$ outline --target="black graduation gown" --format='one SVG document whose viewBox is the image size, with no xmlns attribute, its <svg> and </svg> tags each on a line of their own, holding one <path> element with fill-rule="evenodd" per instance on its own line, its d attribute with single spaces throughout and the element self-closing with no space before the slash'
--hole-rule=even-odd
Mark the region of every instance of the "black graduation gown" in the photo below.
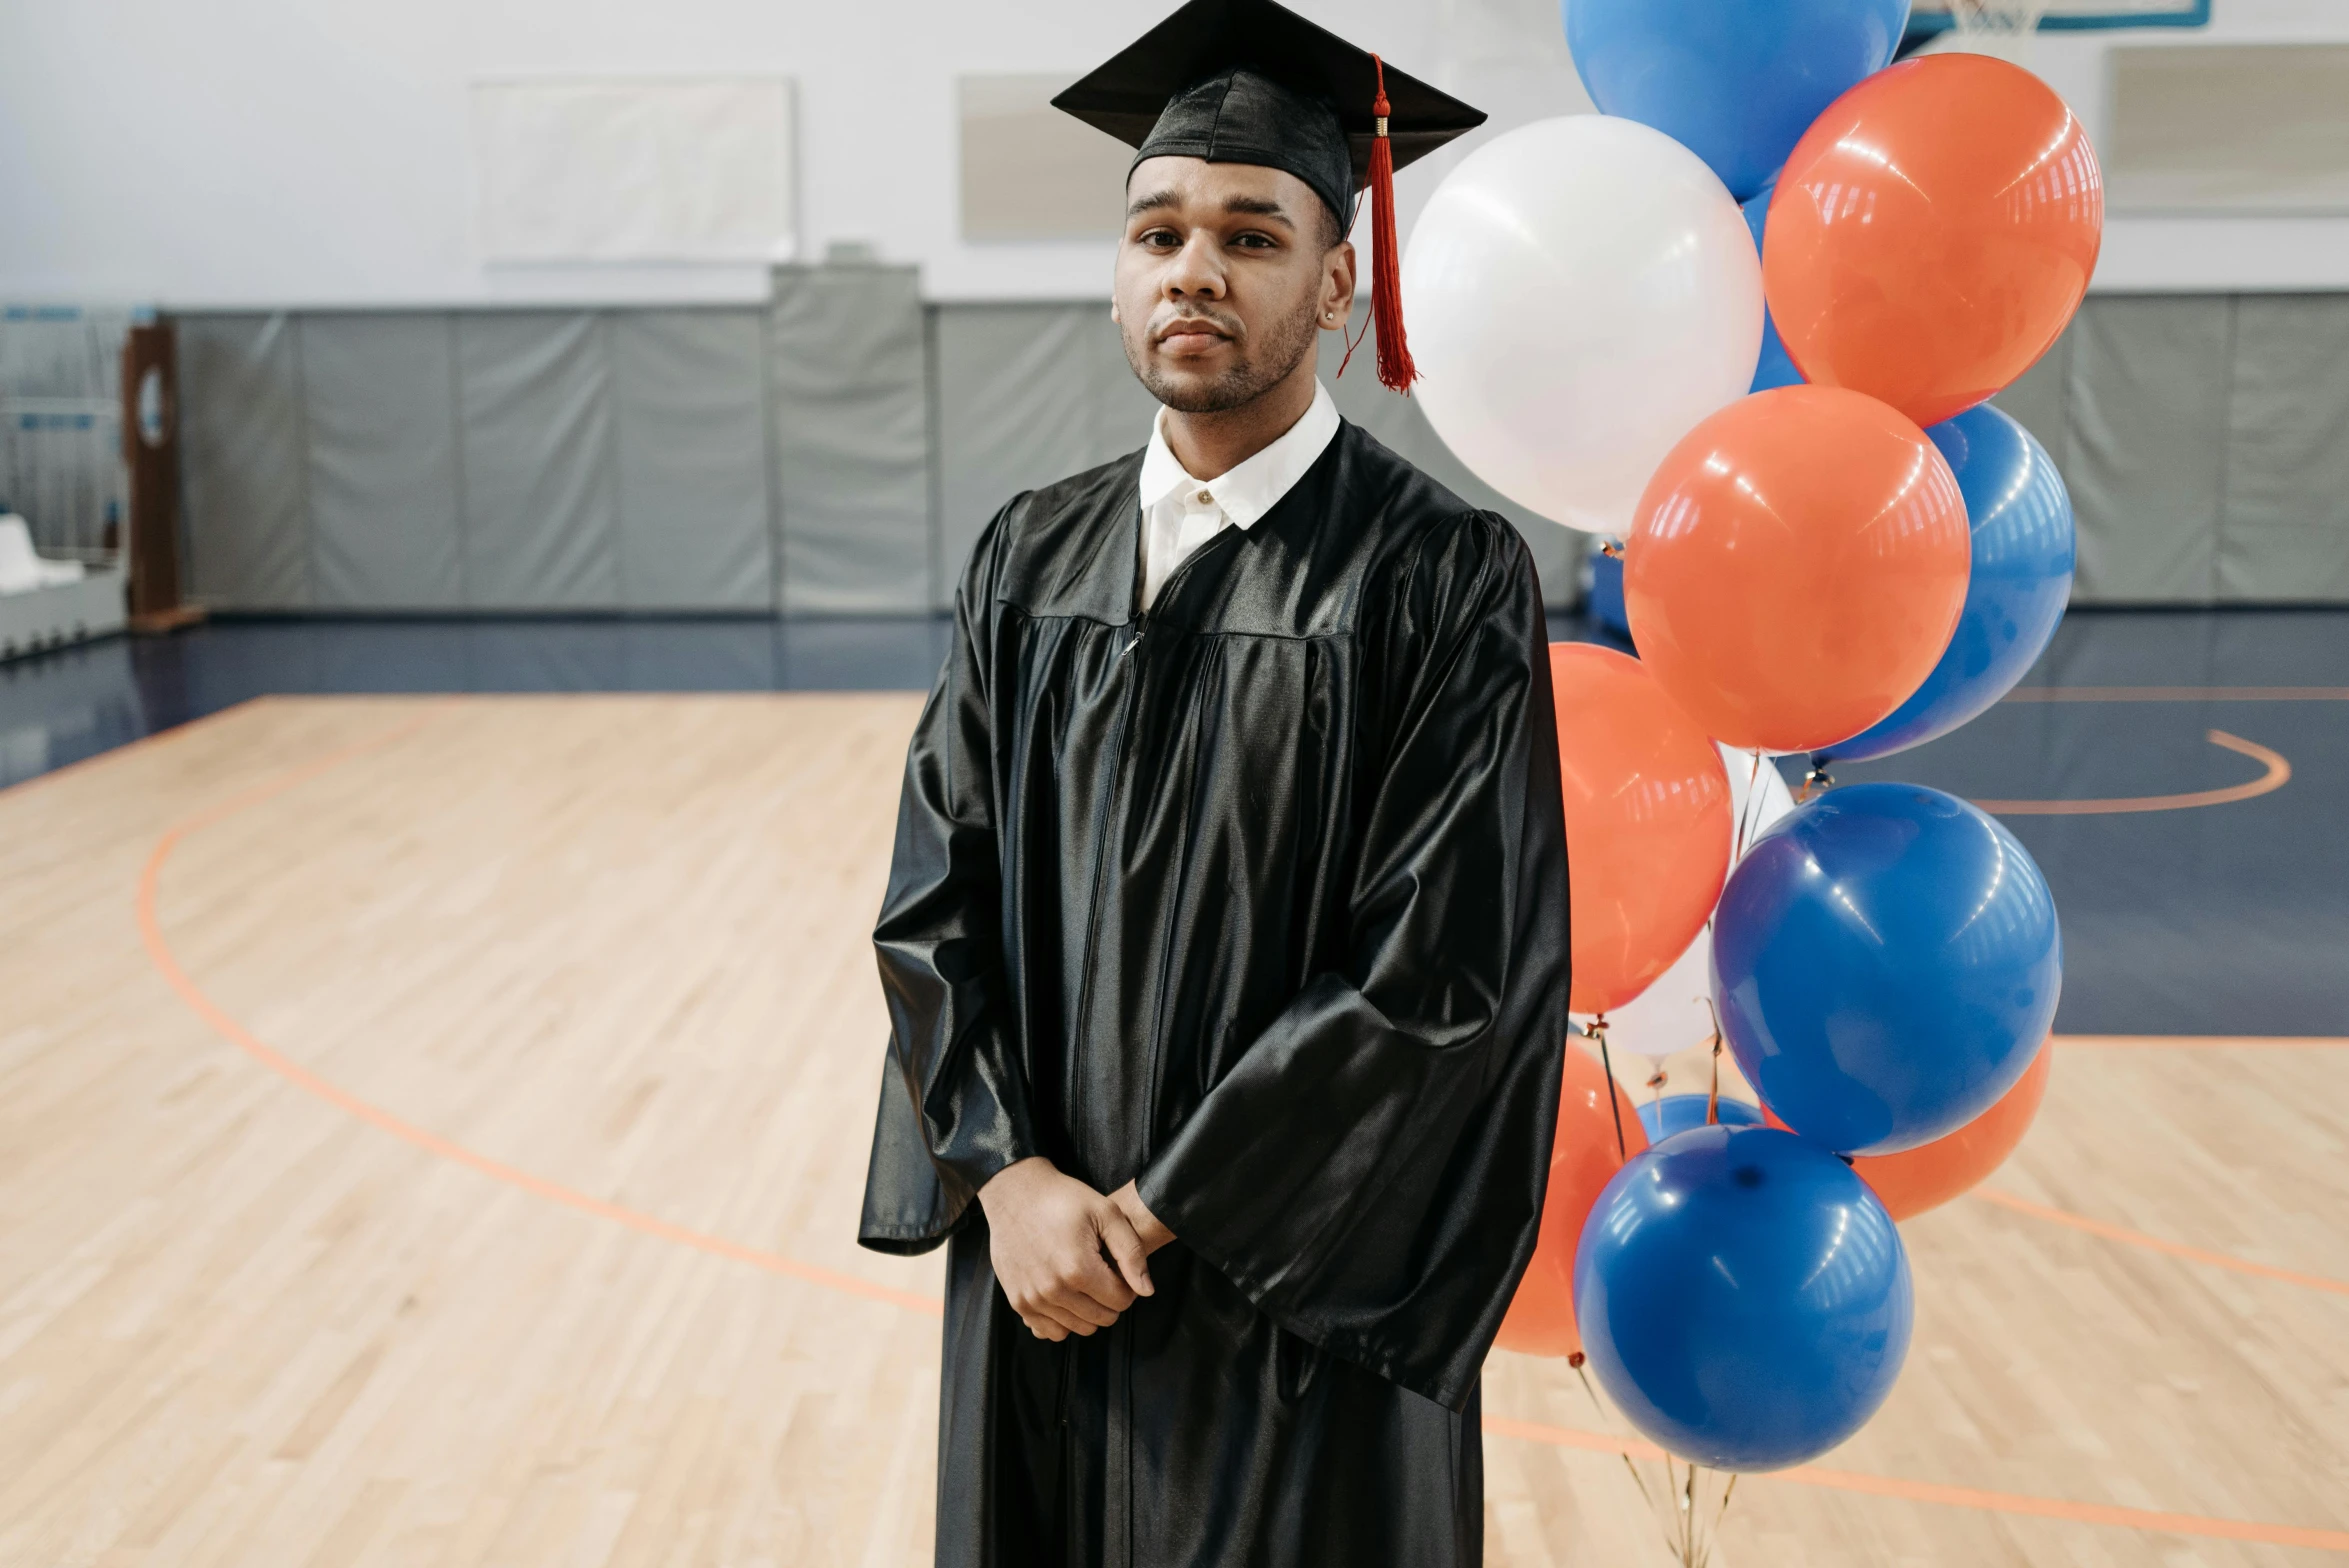
<svg viewBox="0 0 2349 1568">
<path fill-rule="evenodd" d="M 1301 481 L 1248 531 L 1228 527 L 1172 572 L 1150 612 L 1138 613 L 1140 453 L 1013 501 L 986 528 L 960 585 L 954 643 L 909 749 L 890 881 L 875 938 L 892 1029 L 859 1239 L 880 1251 L 919 1252 L 950 1241 L 936 1519 L 941 1568 L 1469 1565 L 1482 1558 L 1478 1372 L 1536 1239 L 1568 1027 L 1566 855 L 1543 607 L 1529 552 L 1506 520 L 1474 510 L 1348 423 Z M 994 1284 L 977 1188 L 1008 1162 L 1037 1153 L 1105 1193 L 1129 1180 L 1179 1239 L 1150 1260 L 1155 1289 L 1109 1330 L 1051 1345 L 1031 1337 Z"/>
</svg>

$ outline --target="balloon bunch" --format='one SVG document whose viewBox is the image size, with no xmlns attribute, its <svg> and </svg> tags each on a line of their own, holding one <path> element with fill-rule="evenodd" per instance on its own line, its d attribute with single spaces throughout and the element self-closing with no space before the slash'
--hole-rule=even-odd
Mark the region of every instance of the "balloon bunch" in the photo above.
<svg viewBox="0 0 2349 1568">
<path fill-rule="evenodd" d="M 1634 1105 L 1600 1063 L 1572 1052 L 1539 1250 L 1501 1333 L 1503 1346 L 1582 1359 L 1632 1423 L 1672 1454 L 1733 1472 L 1799 1464 L 1851 1436 L 1889 1395 L 1911 1333 L 1911 1279 L 1896 1222 L 1962 1192 L 2014 1148 L 2044 1092 L 2062 946 L 2048 885 L 2016 839 L 1973 806 L 1923 786 L 1871 782 L 1764 809 L 1765 753 L 1868 760 L 1944 735 L 1998 701 L 2045 648 L 2070 594 L 2072 511 L 2047 453 L 1987 400 L 2052 345 L 2083 297 L 2101 240 L 2101 176 L 2083 129 L 2056 94 L 2017 65 L 1955 53 L 1891 64 L 1907 0 L 1564 0 L 1568 43 L 1600 114 L 1544 120 L 1495 138 L 1457 165 L 1418 224 L 1403 273 L 1426 414 L 1449 445 L 1488 483 L 1549 518 L 1625 538 L 1623 600 L 1638 659 L 1579 644 L 1552 648 L 1570 855 L 1575 1011 L 1603 1017 L 1696 961 L 1707 971 L 1716 1031 L 1760 1106 L 1708 1092 Z M 1751 806 L 1736 828 L 1722 746 L 1751 754 Z"/>
</svg>

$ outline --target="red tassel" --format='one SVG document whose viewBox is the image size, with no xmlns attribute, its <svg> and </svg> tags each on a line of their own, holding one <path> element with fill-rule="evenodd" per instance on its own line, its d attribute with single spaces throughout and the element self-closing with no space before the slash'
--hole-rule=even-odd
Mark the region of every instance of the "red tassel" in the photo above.
<svg viewBox="0 0 2349 1568">
<path fill-rule="evenodd" d="M 1363 330 L 1377 333 L 1377 375 L 1382 384 L 1405 396 L 1419 376 L 1408 347 L 1403 324 L 1393 188 L 1394 169 L 1387 121 L 1392 110 L 1384 86 L 1382 59 L 1373 53 L 1377 82 L 1375 138 L 1371 158 L 1373 285 L 1371 318 Z M 1349 339 L 1338 373 L 1341 377 L 1361 339 L 1357 336 Z"/>
<path fill-rule="evenodd" d="M 1391 390 L 1407 395 L 1418 374 L 1408 347 L 1403 323 L 1393 182 L 1394 168 L 1387 121 L 1391 111 L 1384 85 L 1383 61 L 1373 54 L 1378 90 L 1374 110 L 1376 125 L 1370 172 L 1372 204 L 1374 281 L 1371 316 L 1377 332 L 1377 367 L 1379 380 Z"/>
</svg>

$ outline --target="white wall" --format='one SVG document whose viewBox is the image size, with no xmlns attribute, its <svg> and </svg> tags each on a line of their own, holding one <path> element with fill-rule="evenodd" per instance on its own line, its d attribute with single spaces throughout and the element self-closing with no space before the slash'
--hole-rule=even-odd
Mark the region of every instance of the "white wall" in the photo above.
<svg viewBox="0 0 2349 1568">
<path fill-rule="evenodd" d="M 766 282 L 756 266 L 533 268 L 485 266 L 474 233 L 466 86 L 478 77 L 536 73 L 783 73 L 799 83 L 800 228 L 812 255 L 834 240 L 870 241 L 886 259 L 919 262 L 933 298 L 1086 298 L 1106 293 L 1108 246 L 1093 243 L 963 244 L 956 232 L 953 77 L 963 72 L 1085 70 L 1170 10 L 1173 0 L 864 0 L 294 0 L 72 0 L 0 9 L 0 299 L 151 301 L 175 307 L 461 303 L 504 299 L 647 300 L 762 298 Z M 1299 9 L 1495 111 L 1496 126 L 1587 107 L 1566 58 L 1553 0 L 1291 0 Z M 2349 219 L 2113 219 L 2100 288 L 2349 287 Z M 2210 39 L 2349 39 L 2349 0 L 2220 0 Z M 2104 35 L 2047 35 L 2036 64 L 2097 126 L 2102 107 Z M 1407 223 L 1449 157 L 1401 181 Z"/>
<path fill-rule="evenodd" d="M 757 266 L 521 268 L 484 266 L 473 231 L 467 85 L 478 77 L 541 73 L 784 73 L 799 84 L 801 231 L 812 255 L 834 240 L 872 241 L 886 259 L 919 261 L 934 296 L 1057 298 L 1105 295 L 1109 255 L 1102 243 L 964 244 L 958 238 L 953 79 L 962 72 L 1065 71 L 1072 80 L 1153 24 L 1170 0 L 864 0 L 229 0 L 76 0 L 0 9 L 0 297 L 153 300 L 175 306 L 445 303 L 504 298 L 760 298 L 766 282 Z M 1547 0 L 1301 0 L 1300 7 L 1410 66 L 1427 61 L 1448 11 L 1501 8 L 1556 25 Z"/>
</svg>

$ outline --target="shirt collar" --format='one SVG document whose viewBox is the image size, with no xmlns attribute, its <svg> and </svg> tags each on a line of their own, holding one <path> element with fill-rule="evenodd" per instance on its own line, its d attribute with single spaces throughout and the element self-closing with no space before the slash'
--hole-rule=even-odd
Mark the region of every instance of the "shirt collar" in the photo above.
<svg viewBox="0 0 2349 1568">
<path fill-rule="evenodd" d="M 1339 432 L 1342 420 L 1326 387 L 1317 381 L 1311 407 L 1287 431 L 1257 453 L 1214 480 L 1200 481 L 1186 471 L 1168 446 L 1163 430 L 1168 410 L 1160 408 L 1145 454 L 1139 480 L 1139 499 L 1145 511 L 1188 490 L 1206 490 L 1232 523 L 1245 530 L 1272 508 L 1303 477 Z"/>
</svg>

